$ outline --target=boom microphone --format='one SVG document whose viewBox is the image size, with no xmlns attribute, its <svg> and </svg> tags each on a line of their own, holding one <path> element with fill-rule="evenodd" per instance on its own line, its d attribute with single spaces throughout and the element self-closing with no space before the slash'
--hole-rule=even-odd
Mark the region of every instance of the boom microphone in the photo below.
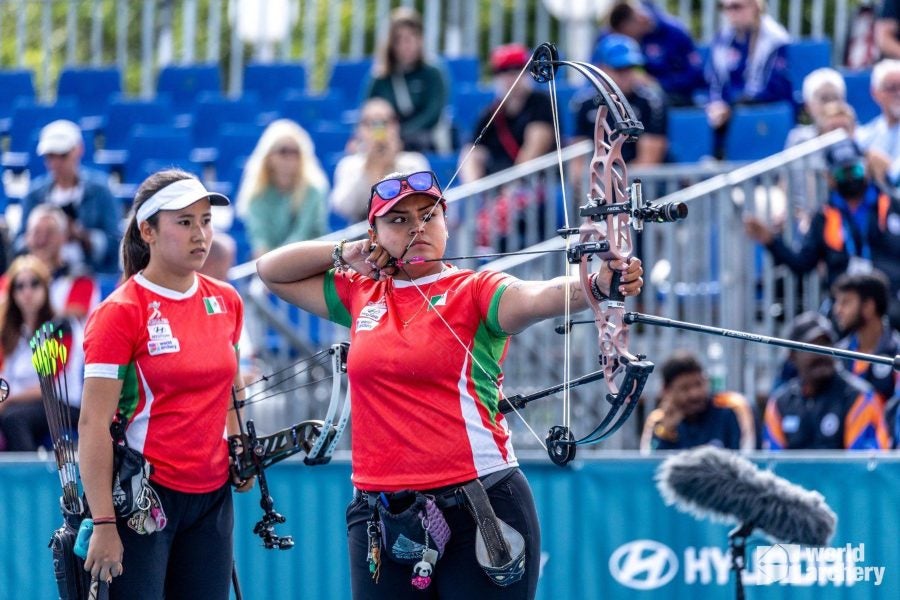
<svg viewBox="0 0 900 600">
<path fill-rule="evenodd" d="M 746 525 L 759 529 L 778 542 L 816 546 L 825 546 L 833 534 L 837 518 L 820 493 L 807 490 L 767 471 L 762 471 L 746 459 L 734 453 L 710 446 L 703 446 L 668 458 L 658 468 L 656 476 L 657 485 L 667 505 L 671 505 L 700 519 L 709 518 L 713 520 Z"/>
</svg>

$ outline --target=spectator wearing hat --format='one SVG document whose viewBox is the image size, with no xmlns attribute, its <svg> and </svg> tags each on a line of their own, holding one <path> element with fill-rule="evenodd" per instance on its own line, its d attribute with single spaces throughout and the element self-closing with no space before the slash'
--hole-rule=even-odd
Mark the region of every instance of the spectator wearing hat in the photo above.
<svg viewBox="0 0 900 600">
<path fill-rule="evenodd" d="M 595 49 L 592 61 L 613 79 L 634 111 L 637 118 L 643 124 L 644 130 L 635 143 L 626 143 L 622 149 L 622 159 L 630 164 L 655 165 L 665 161 L 668 145 L 666 136 L 667 126 L 667 107 L 664 93 L 654 79 L 648 76 L 643 69 L 645 60 L 637 43 L 630 37 L 621 34 L 613 33 L 602 38 Z M 572 103 L 575 108 L 575 139 L 594 139 L 597 112 L 599 108 L 599 97 L 593 86 L 583 88 L 573 99 Z"/>
<path fill-rule="evenodd" d="M 482 113 L 474 130 L 476 136 L 481 135 L 480 143 L 468 143 L 462 150 L 460 177 L 464 182 L 469 182 L 538 157 L 555 150 L 555 141 L 550 97 L 535 89 L 530 76 L 517 77 L 530 58 L 528 50 L 520 44 L 509 44 L 495 48 L 490 59 L 496 98 Z M 510 251 L 524 247 L 528 242 L 529 231 L 537 231 L 537 236 L 542 239 L 551 232 L 541 230 L 546 222 L 544 216 L 544 191 L 541 184 L 522 180 L 503 186 L 495 197 L 489 198 L 477 216 L 476 243 L 481 251 Z M 529 227 L 528 214 L 533 215 L 538 227 Z"/>
<path fill-rule="evenodd" d="M 889 311 L 895 327 L 900 321 L 900 210 L 900 200 L 880 191 L 871 181 L 866 169 L 864 157 L 858 146 L 851 140 L 845 140 L 830 147 L 826 152 L 827 176 L 829 189 L 827 202 L 814 214 L 808 230 L 801 237 L 799 247 L 793 248 L 769 225 L 754 217 L 745 217 L 745 230 L 750 237 L 765 246 L 771 253 L 776 264 L 786 264 L 795 274 L 802 275 L 814 269 L 823 261 L 826 269 L 825 283 L 829 290 L 841 273 L 870 273 L 873 268 L 883 271 L 890 281 L 891 299 Z"/>
<path fill-rule="evenodd" d="M 471 144 L 464 148 L 461 156 L 465 157 L 471 152 L 460 173 L 463 181 L 472 181 L 550 152 L 555 148 L 550 97 L 544 93 L 534 90 L 531 77 L 521 77 L 516 84 L 518 74 L 528 62 L 531 53 L 521 44 L 509 44 L 495 48 L 490 59 L 496 98 L 482 113 L 474 130 L 476 136 L 484 130 L 480 143 L 473 148 Z M 491 119 L 504 97 L 502 109 Z"/>
<path fill-rule="evenodd" d="M 610 31 L 628 36 L 638 43 L 645 62 L 644 68 L 660 85 L 670 106 L 688 106 L 692 104 L 695 91 L 703 85 L 702 59 L 689 33 L 684 25 L 652 2 L 644 0 L 639 2 L 631 0 L 617 2 L 608 16 Z"/>
<path fill-rule="evenodd" d="M 725 20 L 712 41 L 704 71 L 709 95 L 706 112 L 709 123 L 717 131 L 717 152 L 721 154 L 726 126 L 730 119 L 733 106 L 739 104 L 764 103 L 783 101 L 792 101 L 792 88 L 787 69 L 786 50 L 791 38 L 782 25 L 765 12 L 765 0 L 722 0 L 719 5 Z"/>
<path fill-rule="evenodd" d="M 883 417 L 882 400 L 869 384 L 848 372 L 833 357 L 815 353 L 791 351 L 790 360 L 797 370 L 797 375 L 776 389 L 767 402 L 764 419 L 763 447 L 770 450 L 803 449 L 889 449 L 892 442 Z M 815 312 L 807 312 L 796 317 L 790 326 L 788 336 L 792 340 L 831 347 L 837 339 L 829 319 Z"/>
<path fill-rule="evenodd" d="M 24 250 L 25 225 L 32 210 L 39 204 L 48 203 L 63 210 L 69 219 L 67 242 L 63 250 L 64 261 L 72 267 L 83 265 L 97 272 L 113 273 L 118 271 L 118 248 L 121 237 L 119 231 L 121 211 L 108 186 L 106 175 L 83 167 L 81 163 L 84 152 L 84 145 L 80 128 L 73 122 L 66 120 L 56 120 L 45 126 L 41 131 L 36 152 L 44 158 L 48 173 L 33 181 L 22 205 L 22 224 L 16 243 L 18 251 Z"/>
</svg>

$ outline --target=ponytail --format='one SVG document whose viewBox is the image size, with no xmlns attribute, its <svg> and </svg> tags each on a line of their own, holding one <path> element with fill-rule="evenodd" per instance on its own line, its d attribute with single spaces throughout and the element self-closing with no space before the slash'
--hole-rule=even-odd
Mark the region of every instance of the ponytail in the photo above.
<svg viewBox="0 0 900 600">
<path fill-rule="evenodd" d="M 136 192 L 122 244 L 123 281 L 128 279 L 146 267 L 150 259 L 150 247 L 142 238 L 136 217 L 139 207 L 160 190 L 172 183 L 184 179 L 195 178 L 195 176 L 185 171 L 178 169 L 167 169 L 150 174 L 141 184 Z M 158 225 L 158 213 L 146 220 L 155 230 Z"/>
</svg>

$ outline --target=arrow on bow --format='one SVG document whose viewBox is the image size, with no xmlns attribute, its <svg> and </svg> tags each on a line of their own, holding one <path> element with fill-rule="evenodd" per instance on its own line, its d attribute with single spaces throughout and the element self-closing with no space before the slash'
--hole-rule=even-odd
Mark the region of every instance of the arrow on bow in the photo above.
<svg viewBox="0 0 900 600">
<path fill-rule="evenodd" d="M 269 492 L 265 469 L 300 452 L 305 453 L 304 463 L 311 466 L 328 464 L 349 421 L 350 413 L 349 385 L 345 395 L 341 395 L 341 377 L 346 370 L 349 342 L 336 344 L 308 359 L 304 359 L 233 392 L 233 408 L 237 414 L 241 433 L 229 437 L 228 442 L 232 465 L 232 477 L 240 482 L 255 477 L 260 491 L 263 516 L 254 527 L 254 533 L 260 537 L 266 549 L 290 549 L 295 545 L 292 536 L 280 536 L 275 531 L 275 526 L 287 520 L 274 509 L 274 501 Z M 273 389 L 297 376 L 299 372 L 290 372 L 300 362 L 308 362 L 327 356 L 331 358 L 332 389 L 328 408 L 324 420 L 305 420 L 272 434 L 258 435 L 253 419 L 248 419 L 245 425 L 240 410 L 248 405 L 297 389 L 301 386 L 268 394 Z M 264 388 L 243 399 L 238 399 L 240 395 L 252 386 L 261 382 L 269 383 Z"/>
</svg>

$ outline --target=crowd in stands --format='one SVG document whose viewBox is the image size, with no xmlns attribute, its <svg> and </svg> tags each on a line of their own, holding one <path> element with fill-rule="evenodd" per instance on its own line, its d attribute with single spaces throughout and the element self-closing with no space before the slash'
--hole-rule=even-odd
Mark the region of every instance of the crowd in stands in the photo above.
<svg viewBox="0 0 900 600">
<path fill-rule="evenodd" d="M 137 182 L 163 165 L 176 165 L 201 175 L 213 188 L 235 195 L 235 210 L 215 213 L 217 227 L 232 234 L 224 249 L 227 264 L 253 258 L 289 242 L 313 238 L 365 218 L 370 185 L 390 173 L 434 169 L 445 185 L 459 164 L 459 181 L 471 182 L 557 149 L 550 98 L 529 76 L 518 77 L 532 51 L 518 42 L 493 48 L 485 68 L 491 81 L 480 82 L 480 64 L 426 55 L 421 16 L 410 7 L 396 8 L 373 62 L 343 78 L 339 64 L 325 93 L 311 94 L 306 88 L 302 64 L 248 65 L 242 98 L 223 97 L 217 67 L 182 68 L 192 76 L 190 87 L 179 84 L 178 66 L 161 72 L 156 99 L 116 97 L 122 82 L 114 83 L 103 105 L 80 106 L 61 92 L 52 108 L 34 105 L 34 97 L 21 99 L 2 133 L 10 137 L 3 165 L 29 181 L 22 197 L 3 199 L 21 204 L 20 224 L 3 244 L 5 274 L 0 281 L 0 374 L 25 393 L 0 405 L 0 448 L 14 449 L 41 443 L 41 431 L 25 434 L 6 424 L 33 405 L 35 389 L 22 368 L 22 345 L 42 318 L 64 318 L 77 343 L 88 314 L 118 276 L 124 205 Z M 792 39 L 762 0 L 721 0 L 721 25 L 708 46 L 698 46 L 685 26 L 652 0 L 618 0 L 601 25 L 590 59 L 616 83 L 644 125 L 644 134 L 622 152 L 629 165 L 652 165 L 681 160 L 671 137 L 673 122 L 692 114 L 702 114 L 712 157 L 732 160 L 744 134 L 736 119 L 755 106 L 774 106 L 790 115 L 778 144 L 790 147 L 836 129 L 845 129 L 851 137 L 790 174 L 793 205 L 804 210 L 798 247 L 785 242 L 776 224 L 748 216 L 745 233 L 798 274 L 822 267 L 835 305 L 831 315 L 846 337 L 841 339 L 818 325 L 792 330 L 794 336 L 875 352 L 897 352 L 900 306 L 900 1 L 886 0 L 875 9 L 865 3 L 854 16 L 843 64 L 832 64 L 829 43 Z M 710 393 L 701 366 L 690 356 L 675 356 L 662 370 L 663 398 L 647 419 L 641 444 L 646 450 L 713 441 L 732 448 L 883 447 L 900 437 L 895 416 L 900 380 L 857 365 L 839 366 L 826 378 L 823 363 L 791 355 L 792 370 L 761 412 L 737 394 Z M 543 187 L 526 181 L 508 185 L 487 200 L 476 222 L 478 246 L 503 251 L 522 232 L 521 213 L 531 205 L 543 211 Z M 569 89 L 561 81 L 564 143 L 594 138 L 598 101 L 593 89 Z M 828 392 L 838 405 L 815 434 L 791 427 L 810 427 L 801 399 Z M 822 198 L 814 169 L 827 171 L 828 191 Z M 583 180 L 587 162 L 572 162 L 573 181 Z M 878 272 L 880 285 L 857 281 Z M 868 421 L 850 421 L 863 410 Z M 808 61 L 800 51 L 820 52 Z"/>
</svg>

